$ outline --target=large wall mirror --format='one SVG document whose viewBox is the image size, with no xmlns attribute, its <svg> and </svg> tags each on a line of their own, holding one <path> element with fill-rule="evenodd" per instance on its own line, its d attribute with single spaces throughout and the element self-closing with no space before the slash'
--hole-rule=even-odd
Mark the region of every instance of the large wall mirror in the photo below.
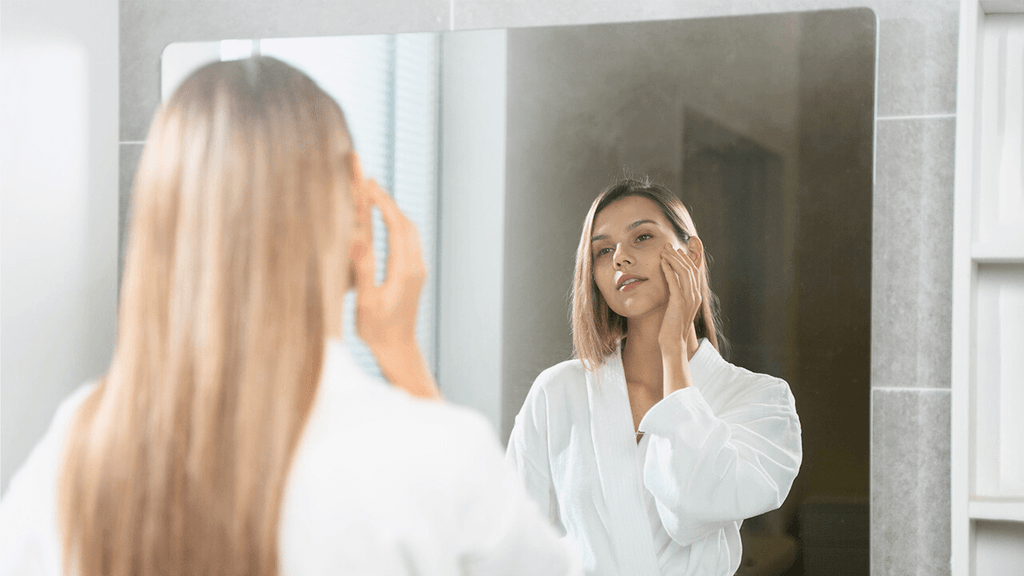
<svg viewBox="0 0 1024 576">
<path fill-rule="evenodd" d="M 620 177 L 646 175 L 676 191 L 690 209 L 712 261 L 710 278 L 721 301 L 733 364 L 784 378 L 791 384 L 803 427 L 804 463 L 788 500 L 780 510 L 744 523 L 745 558 L 739 574 L 817 574 L 868 574 L 868 553 L 872 200 L 876 64 L 876 18 L 868 9 L 686 20 L 423 34 L 292 39 L 235 39 L 169 45 L 161 59 L 162 90 L 165 95 L 196 66 L 212 60 L 258 53 L 278 57 L 308 72 L 342 104 L 368 171 L 390 189 L 419 225 L 432 278 L 422 308 L 420 336 L 448 399 L 483 410 L 505 438 L 534 378 L 544 369 L 572 356 L 568 296 L 576 247 L 588 205 L 605 186 Z"/>
</svg>

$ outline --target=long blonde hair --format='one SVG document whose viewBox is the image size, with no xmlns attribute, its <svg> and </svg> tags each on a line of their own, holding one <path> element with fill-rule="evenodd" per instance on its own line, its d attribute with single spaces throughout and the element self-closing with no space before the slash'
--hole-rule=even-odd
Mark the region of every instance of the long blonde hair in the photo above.
<svg viewBox="0 0 1024 576">
<path fill-rule="evenodd" d="M 272 575 L 278 572 L 277 534 L 283 491 L 291 460 L 317 390 L 325 344 L 325 298 L 337 296 L 325 293 L 326 254 L 347 241 L 351 222 L 352 145 L 343 115 L 337 104 L 302 73 L 270 57 L 207 65 L 186 80 L 154 118 L 134 182 L 130 233 L 120 302 L 115 350 L 109 369 L 77 414 L 69 438 L 59 491 L 65 572 L 89 576 L 137 576 L 161 574 Z"/>
<path fill-rule="evenodd" d="M 627 331 L 626 318 L 616 313 L 607 305 L 594 280 L 591 242 L 595 217 L 608 205 L 625 197 L 636 196 L 647 198 L 655 203 L 672 226 L 678 239 L 684 243 L 692 236 L 697 236 L 697 231 L 689 212 L 677 196 L 666 188 L 647 179 L 642 180 L 629 178 L 610 185 L 595 198 L 585 219 L 576 257 L 572 293 L 572 305 L 571 318 L 574 354 L 589 371 L 602 365 L 606 357 L 614 352 Z M 706 337 L 719 351 L 727 345 L 721 333 L 718 300 L 711 289 L 708 273 L 709 260 L 705 250 L 701 269 L 702 303 L 694 322 L 697 338 Z"/>
</svg>

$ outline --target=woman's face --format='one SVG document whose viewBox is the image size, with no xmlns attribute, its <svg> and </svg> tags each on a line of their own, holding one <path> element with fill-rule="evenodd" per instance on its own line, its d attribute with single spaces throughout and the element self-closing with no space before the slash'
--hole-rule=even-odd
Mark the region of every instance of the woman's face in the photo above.
<svg viewBox="0 0 1024 576">
<path fill-rule="evenodd" d="M 671 224 L 652 200 L 641 196 L 629 196 L 611 203 L 595 216 L 591 246 L 594 280 L 600 292 L 611 309 L 618 314 L 627 318 L 640 317 L 661 309 L 667 304 L 669 295 L 667 283 L 660 264 L 662 250 L 666 243 L 680 249 L 684 246 L 676 236 Z"/>
</svg>

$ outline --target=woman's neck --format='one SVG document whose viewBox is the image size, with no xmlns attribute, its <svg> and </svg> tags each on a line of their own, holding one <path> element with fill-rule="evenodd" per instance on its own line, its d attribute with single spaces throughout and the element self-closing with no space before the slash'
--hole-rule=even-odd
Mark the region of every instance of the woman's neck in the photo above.
<svg viewBox="0 0 1024 576">
<path fill-rule="evenodd" d="M 627 319 L 627 334 L 622 351 L 622 361 L 627 383 L 653 388 L 662 386 L 663 374 L 663 359 L 658 337 L 664 313 L 664 309 L 641 317 Z M 684 339 L 688 360 L 696 352 L 698 345 L 695 328 L 691 325 Z"/>
</svg>

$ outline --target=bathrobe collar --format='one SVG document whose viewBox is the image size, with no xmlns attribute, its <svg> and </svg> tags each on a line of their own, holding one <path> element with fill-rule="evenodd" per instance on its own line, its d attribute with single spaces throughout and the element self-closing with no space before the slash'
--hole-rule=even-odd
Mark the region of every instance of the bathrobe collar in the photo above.
<svg viewBox="0 0 1024 576">
<path fill-rule="evenodd" d="M 711 342 L 705 338 L 701 338 L 698 349 L 689 361 L 690 372 L 696 387 L 700 389 L 702 383 L 711 382 L 722 372 L 727 370 L 732 366 L 728 362 L 724 360 Z"/>
<path fill-rule="evenodd" d="M 328 338 L 326 341 L 318 394 L 328 398 L 336 399 L 342 397 L 346 399 L 338 402 L 339 406 L 357 405 L 359 401 L 352 398 L 368 399 L 373 397 L 378 402 L 381 395 L 390 395 L 402 390 L 364 371 L 356 359 L 349 345 L 339 338 Z"/>
<path fill-rule="evenodd" d="M 624 574 L 636 569 L 637 573 L 658 573 L 660 569 L 654 547 L 650 521 L 644 500 L 642 471 L 639 466 L 622 464 L 637 462 L 637 445 L 620 347 L 594 372 L 587 372 L 587 391 L 591 417 L 591 432 L 599 481 L 601 486 L 605 506 L 597 509 L 609 534 L 615 535 L 612 540 L 622 552 L 615 554 L 616 558 L 627 561 L 632 565 L 616 567 Z M 689 362 L 694 382 L 707 382 L 728 366 L 708 339 L 701 339 L 698 349 Z"/>
<path fill-rule="evenodd" d="M 356 380 L 366 379 L 366 374 L 357 363 L 347 345 L 341 338 L 329 337 L 326 341 L 325 353 L 323 361 L 323 370 L 322 380 L 331 382 L 352 380 L 354 375 Z M 330 377 L 340 375 L 344 376 L 342 378 Z"/>
<path fill-rule="evenodd" d="M 616 351 L 595 371 L 586 373 L 588 401 L 591 414 L 590 425 L 598 477 L 605 506 L 596 508 L 615 548 L 614 557 L 625 565 L 616 566 L 610 572 L 621 573 L 655 574 L 660 572 L 643 494 L 644 489 L 640 470 L 636 464 L 638 450 L 620 352 Z"/>
</svg>

